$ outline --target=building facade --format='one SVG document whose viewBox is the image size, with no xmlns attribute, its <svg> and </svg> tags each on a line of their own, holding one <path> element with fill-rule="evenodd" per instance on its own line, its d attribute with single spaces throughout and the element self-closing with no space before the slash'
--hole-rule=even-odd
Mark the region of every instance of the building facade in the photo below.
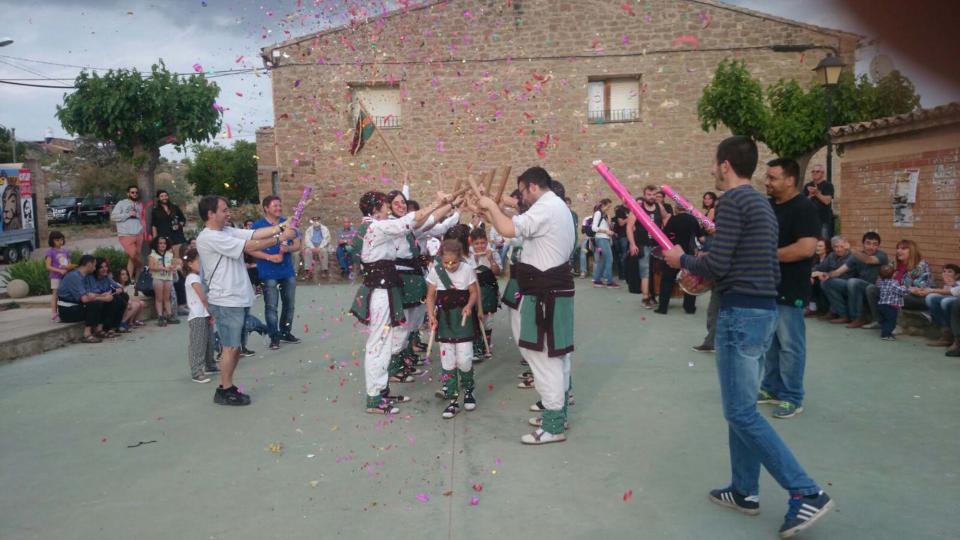
<svg viewBox="0 0 960 540">
<path fill-rule="evenodd" d="M 284 42 L 262 50 L 273 79 L 274 126 L 257 131 L 261 196 L 277 192 L 291 208 L 304 185 L 314 186 L 320 196 L 310 209 L 328 222 L 359 215 L 356 203 L 362 191 L 398 189 L 405 168 L 409 175 L 413 198 L 429 199 L 438 188 L 451 189 L 458 180 L 500 166 L 511 166 L 514 177 L 529 166 L 541 165 L 562 182 L 580 214 L 611 192 L 591 167 L 592 160 L 603 159 L 634 194 L 639 195 L 644 185 L 668 183 L 697 205 L 703 192 L 714 188 L 710 173 L 715 144 L 730 133 L 724 129 L 705 134 L 697 117 L 696 103 L 721 59 L 743 59 L 752 73 L 766 84 L 782 79 L 811 80 L 812 70 L 825 55 L 835 50 L 850 66 L 860 36 L 783 19 L 707 0 L 651 0 L 641 5 L 597 0 L 434 1 Z M 376 122 L 385 142 L 374 136 L 356 156 L 349 152 L 360 99 Z"/>
</svg>

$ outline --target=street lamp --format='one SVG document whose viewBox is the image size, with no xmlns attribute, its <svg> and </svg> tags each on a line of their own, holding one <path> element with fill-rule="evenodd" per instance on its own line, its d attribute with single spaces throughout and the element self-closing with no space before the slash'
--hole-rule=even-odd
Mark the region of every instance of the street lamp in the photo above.
<svg viewBox="0 0 960 540">
<path fill-rule="evenodd" d="M 816 71 L 817 82 L 825 88 L 827 97 L 827 131 L 832 127 L 833 117 L 833 95 L 844 65 L 843 61 L 838 57 L 831 54 L 827 54 L 812 71 Z M 826 171 L 827 181 L 832 183 L 832 159 L 833 147 L 828 134 L 827 145 Z"/>
</svg>

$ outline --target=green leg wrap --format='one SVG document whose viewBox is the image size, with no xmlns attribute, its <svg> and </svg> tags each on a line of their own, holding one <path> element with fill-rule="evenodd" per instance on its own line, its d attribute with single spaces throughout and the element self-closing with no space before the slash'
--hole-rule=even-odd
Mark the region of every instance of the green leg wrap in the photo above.
<svg viewBox="0 0 960 540">
<path fill-rule="evenodd" d="M 458 387 L 458 370 L 456 369 L 450 370 L 442 369 L 440 379 L 445 398 L 452 400 L 457 393 Z"/>
<path fill-rule="evenodd" d="M 543 413 L 542 429 L 546 432 L 553 434 L 560 434 L 564 432 L 564 430 L 566 419 L 566 405 L 564 408 L 558 411 L 546 410 Z"/>
<path fill-rule="evenodd" d="M 366 404 L 367 408 L 376 408 L 380 406 L 382 402 L 382 398 L 380 394 L 375 396 L 367 396 Z"/>
<path fill-rule="evenodd" d="M 388 372 L 389 376 L 393 376 L 398 375 L 402 372 L 404 367 L 403 356 L 403 352 L 398 353 L 391 356 L 390 362 L 388 366 Z"/>
<path fill-rule="evenodd" d="M 460 375 L 460 386 L 465 392 L 469 391 L 473 391 L 475 386 L 474 379 L 474 369 L 472 368 L 468 371 L 458 370 Z"/>
</svg>

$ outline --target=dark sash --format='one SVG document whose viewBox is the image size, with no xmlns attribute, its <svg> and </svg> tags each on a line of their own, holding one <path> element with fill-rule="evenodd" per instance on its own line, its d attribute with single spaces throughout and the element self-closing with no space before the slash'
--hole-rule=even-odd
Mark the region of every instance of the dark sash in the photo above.
<svg viewBox="0 0 960 540">
<path fill-rule="evenodd" d="M 528 301 L 535 301 L 534 311 L 537 338 L 535 342 L 520 340 L 519 346 L 532 350 L 543 350 L 545 339 L 549 357 L 560 356 L 573 350 L 572 341 L 569 346 L 557 348 L 554 321 L 557 297 L 574 297 L 574 284 L 569 261 L 558 266 L 542 271 L 526 263 L 518 263 L 514 266 L 517 272 L 516 276 L 521 295 Z"/>
</svg>

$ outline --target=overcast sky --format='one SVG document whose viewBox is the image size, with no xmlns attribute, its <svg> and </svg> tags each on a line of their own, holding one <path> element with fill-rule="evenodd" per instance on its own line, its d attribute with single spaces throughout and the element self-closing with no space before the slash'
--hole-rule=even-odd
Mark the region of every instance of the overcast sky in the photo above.
<svg viewBox="0 0 960 540">
<path fill-rule="evenodd" d="M 15 39 L 14 44 L 0 49 L 0 79 L 30 84 L 69 85 L 82 66 L 96 68 L 135 67 L 146 72 L 161 57 L 174 72 L 192 72 L 197 64 L 207 71 L 262 67 L 258 54 L 260 47 L 343 23 L 360 9 L 375 15 L 395 5 L 395 0 L 350 2 L 342 0 L 159 0 L 155 2 L 96 0 L 50 0 L 36 3 L 0 0 L 4 21 L 0 36 Z M 221 88 L 219 102 L 224 108 L 224 131 L 218 139 L 228 144 L 225 125 L 229 123 L 232 139 L 253 140 L 256 127 L 273 124 L 270 76 L 250 73 L 214 79 Z M 48 127 L 59 137 L 69 137 L 54 116 L 66 90 L 15 86 L 0 83 L 0 124 L 17 129 L 17 139 L 39 140 Z M 829 27 L 869 34 L 862 24 L 831 0 L 735 0 L 727 2 L 783 17 Z M 895 66 L 917 84 L 925 108 L 960 99 L 960 91 L 941 82 L 887 48 L 879 46 L 862 49 L 857 64 L 858 72 L 865 72 L 871 58 L 879 51 L 891 57 Z M 163 154 L 176 159 L 177 155 L 169 145 Z"/>
</svg>

